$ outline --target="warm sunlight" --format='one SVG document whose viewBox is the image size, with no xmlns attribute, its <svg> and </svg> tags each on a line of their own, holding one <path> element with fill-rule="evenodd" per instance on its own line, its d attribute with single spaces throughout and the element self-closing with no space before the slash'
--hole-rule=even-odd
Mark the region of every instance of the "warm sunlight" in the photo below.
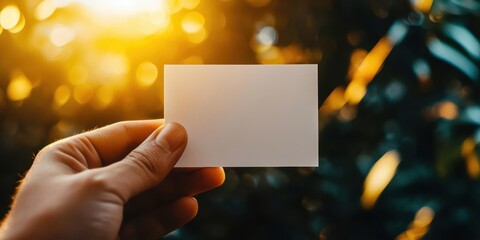
<svg viewBox="0 0 480 240">
<path fill-rule="evenodd" d="M 132 15 L 147 12 L 154 12 L 164 9 L 167 1 L 149 0 L 104 0 L 100 1 L 92 0 L 72 0 L 81 4 L 82 4 L 103 15 Z M 63 1 L 70 1 L 68 0 L 60 0 Z"/>
</svg>

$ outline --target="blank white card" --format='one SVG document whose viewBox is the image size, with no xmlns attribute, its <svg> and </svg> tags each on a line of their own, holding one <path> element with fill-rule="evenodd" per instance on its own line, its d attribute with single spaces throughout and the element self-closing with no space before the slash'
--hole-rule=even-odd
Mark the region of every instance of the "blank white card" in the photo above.
<svg viewBox="0 0 480 240">
<path fill-rule="evenodd" d="M 185 152 L 175 167 L 211 167 L 215 166 L 232 167 L 309 167 L 318 166 L 318 114 L 317 65 L 165 65 L 164 70 L 164 114 L 166 122 L 178 122 L 186 128 L 189 140 Z"/>
</svg>

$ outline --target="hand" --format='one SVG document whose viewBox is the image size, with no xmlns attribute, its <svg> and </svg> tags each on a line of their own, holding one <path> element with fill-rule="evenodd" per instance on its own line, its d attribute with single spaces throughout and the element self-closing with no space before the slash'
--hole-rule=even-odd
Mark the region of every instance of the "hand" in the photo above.
<svg viewBox="0 0 480 240">
<path fill-rule="evenodd" d="M 184 169 L 172 169 L 182 154 L 187 144 L 187 136 L 183 127 L 178 124 L 164 124 L 163 120 L 122 122 L 71 137 L 54 143 L 41 150 L 20 186 L 13 203 L 11 211 L 7 216 L 0 230 L 0 239 L 157 239 L 188 222 L 196 215 L 198 208 L 197 201 L 192 196 L 219 186 L 224 182 L 224 172 L 222 168 Z"/>
</svg>

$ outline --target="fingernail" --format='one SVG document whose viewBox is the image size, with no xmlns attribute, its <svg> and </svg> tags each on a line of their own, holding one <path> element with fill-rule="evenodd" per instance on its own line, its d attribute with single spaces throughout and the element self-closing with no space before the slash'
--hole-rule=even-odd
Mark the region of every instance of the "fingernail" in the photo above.
<svg viewBox="0 0 480 240">
<path fill-rule="evenodd" d="M 161 131 L 158 135 L 155 140 L 164 150 L 171 152 L 173 152 L 180 148 L 187 139 L 186 131 L 185 130 L 180 124 L 176 123 L 168 123 Z"/>
</svg>

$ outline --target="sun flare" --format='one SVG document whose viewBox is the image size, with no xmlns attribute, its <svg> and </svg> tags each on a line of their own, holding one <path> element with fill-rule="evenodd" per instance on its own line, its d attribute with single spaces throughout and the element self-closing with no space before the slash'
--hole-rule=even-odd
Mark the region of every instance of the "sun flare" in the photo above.
<svg viewBox="0 0 480 240">
<path fill-rule="evenodd" d="M 72 0 L 89 8 L 93 11 L 99 13 L 103 15 L 119 15 L 123 16 L 128 15 L 134 15 L 143 13 L 148 12 L 156 12 L 165 9 L 166 5 L 166 1 L 150 0 L 104 0 L 100 1 L 94 0 Z M 68 1 L 64 0 L 62 1 Z"/>
</svg>

